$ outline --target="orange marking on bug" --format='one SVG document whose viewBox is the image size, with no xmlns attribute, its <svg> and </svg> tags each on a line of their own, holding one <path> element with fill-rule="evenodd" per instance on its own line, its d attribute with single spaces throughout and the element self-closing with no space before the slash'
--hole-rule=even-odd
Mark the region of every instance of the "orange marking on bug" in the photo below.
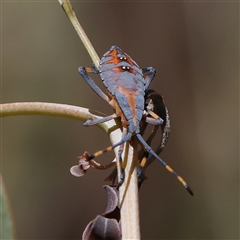
<svg viewBox="0 0 240 240">
<path fill-rule="evenodd" d="M 187 186 L 187 184 L 183 179 L 182 177 L 178 176 L 177 175 L 178 180 L 185 186 L 183 187 Z"/>
<path fill-rule="evenodd" d="M 127 62 L 132 66 L 136 65 L 135 64 L 131 59 L 129 55 L 125 53 L 124 53 L 126 57 L 126 60 L 125 61 Z"/>
<path fill-rule="evenodd" d="M 174 172 L 172 168 L 168 165 L 165 166 L 165 167 L 168 171 L 172 173 L 173 172 Z"/>
<path fill-rule="evenodd" d="M 146 163 L 147 159 L 148 158 L 144 157 L 141 162 L 140 165 L 142 167 L 144 167 Z"/>
<path fill-rule="evenodd" d="M 86 72 L 92 72 L 92 69 L 88 67 L 85 67 Z"/>
<path fill-rule="evenodd" d="M 107 55 L 110 56 L 116 57 L 117 53 L 118 53 L 116 49 L 113 50 Z"/>
<path fill-rule="evenodd" d="M 117 50 L 115 49 L 106 56 L 109 56 L 113 57 L 113 58 L 105 62 L 105 64 L 111 63 L 115 64 L 117 64 L 122 61 L 117 57 Z"/>
<path fill-rule="evenodd" d="M 110 146 L 106 148 L 106 152 L 111 151 L 113 149 L 112 146 Z"/>
<path fill-rule="evenodd" d="M 94 157 L 96 157 L 104 153 L 103 152 L 102 150 L 99 151 L 94 153 Z"/>
<path fill-rule="evenodd" d="M 92 155 L 87 157 L 88 160 L 88 158 L 92 159 L 101 155 L 106 152 L 111 151 L 113 149 L 112 146 L 107 147 L 105 150 L 101 150 L 96 152 Z"/>
<path fill-rule="evenodd" d="M 152 111 L 151 110 L 150 114 L 154 119 L 158 119 L 160 117 Z"/>
<path fill-rule="evenodd" d="M 132 119 L 134 124 L 136 124 L 136 101 L 135 96 L 130 94 L 130 95 L 127 96 L 127 99 L 130 106 L 131 111 L 133 115 L 133 119 Z"/>
<path fill-rule="evenodd" d="M 126 118 L 123 113 L 120 107 L 119 106 L 118 102 L 116 101 L 115 97 L 113 97 L 109 92 L 110 99 L 111 99 L 109 103 L 116 112 L 116 115 L 120 117 L 121 118 L 122 126 L 125 128 L 127 128 L 128 123 L 127 122 Z"/>
<path fill-rule="evenodd" d="M 131 111 L 133 116 L 133 120 L 132 118 L 134 124 L 136 124 L 136 97 L 138 93 L 138 91 L 136 90 L 127 89 L 120 86 L 118 88 L 119 92 L 125 95 L 130 106 Z"/>
<path fill-rule="evenodd" d="M 118 57 L 117 56 L 118 53 L 116 49 L 114 49 L 114 50 L 110 52 L 107 56 L 111 56 L 113 58 L 109 60 L 104 63 L 107 64 L 112 63 L 116 65 L 121 62 L 124 61 L 128 63 L 132 66 L 137 65 L 131 60 L 130 56 L 125 53 L 124 54 L 126 58 L 127 59 L 121 59 Z M 116 67 L 118 68 L 114 68 L 112 69 L 116 72 L 121 72 L 128 71 L 133 74 L 137 73 L 136 72 L 135 70 L 131 68 L 127 69 L 123 69 L 122 67 Z"/>
</svg>

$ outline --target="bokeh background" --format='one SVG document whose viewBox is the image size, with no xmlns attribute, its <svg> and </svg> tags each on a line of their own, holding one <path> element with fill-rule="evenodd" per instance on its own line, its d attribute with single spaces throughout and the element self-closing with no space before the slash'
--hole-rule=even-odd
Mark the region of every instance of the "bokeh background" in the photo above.
<svg viewBox="0 0 240 240">
<path fill-rule="evenodd" d="M 74 1 L 73 8 L 100 57 L 113 45 L 117 45 L 130 55 L 141 67 L 152 66 L 157 70 L 157 75 L 151 87 L 163 95 L 169 110 L 171 121 L 171 132 L 169 141 L 161 156 L 172 167 L 188 182 L 196 195 L 192 198 L 182 187 L 158 162 L 154 162 L 147 171 L 148 179 L 140 190 L 141 239 L 239 239 L 239 8 L 239 2 L 195 1 L 188 2 L 112 1 Z M 110 172 L 92 170 L 83 178 L 73 177 L 69 171 L 70 167 L 77 164 L 77 157 L 87 150 L 92 153 L 107 146 L 111 143 L 106 134 L 96 127 L 84 128 L 81 122 L 63 118 L 39 116 L 18 116 L 1 119 L 1 169 L 6 185 L 15 222 L 17 239 L 79 239 L 87 223 L 106 208 L 106 194 L 102 188 L 104 179 Z M 1 1 L 1 78 L 1 99 L 3 103 L 35 101 L 63 103 L 91 108 L 109 114 L 113 110 L 91 90 L 79 75 L 77 70 L 78 66 L 90 66 L 92 62 L 69 21 L 57 1 Z M 109 162 L 113 157 L 112 152 L 98 158 L 103 163 Z M 95 81 L 101 86 L 100 76 L 94 76 Z"/>
</svg>

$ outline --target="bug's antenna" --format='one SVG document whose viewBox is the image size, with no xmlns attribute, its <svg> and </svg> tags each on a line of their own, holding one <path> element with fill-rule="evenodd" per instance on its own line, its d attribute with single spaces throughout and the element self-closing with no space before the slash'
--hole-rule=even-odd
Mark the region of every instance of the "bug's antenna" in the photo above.
<svg viewBox="0 0 240 240">
<path fill-rule="evenodd" d="M 192 191 L 188 185 L 181 176 L 180 176 L 168 165 L 167 164 L 167 163 L 162 160 L 153 150 L 145 141 L 140 134 L 136 134 L 136 136 L 141 143 L 143 144 L 147 151 L 148 152 L 154 156 L 157 160 L 159 160 L 162 165 L 171 173 L 176 176 L 179 181 L 181 182 L 184 187 L 189 193 L 189 194 L 193 196 L 194 195 Z"/>
</svg>

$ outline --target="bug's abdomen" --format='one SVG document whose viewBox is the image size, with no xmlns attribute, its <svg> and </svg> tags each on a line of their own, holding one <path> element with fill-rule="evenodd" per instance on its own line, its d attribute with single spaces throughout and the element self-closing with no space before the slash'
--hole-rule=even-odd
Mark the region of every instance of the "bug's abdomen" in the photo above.
<svg viewBox="0 0 240 240">
<path fill-rule="evenodd" d="M 137 133 L 139 133 L 140 129 L 139 128 L 139 124 L 142 118 L 144 109 L 144 96 L 140 94 L 139 96 L 136 91 L 129 91 L 131 90 L 125 88 L 119 87 L 119 91 L 115 93 L 115 97 L 118 104 L 124 117 L 125 120 L 126 118 L 127 124 L 128 132 Z"/>
</svg>

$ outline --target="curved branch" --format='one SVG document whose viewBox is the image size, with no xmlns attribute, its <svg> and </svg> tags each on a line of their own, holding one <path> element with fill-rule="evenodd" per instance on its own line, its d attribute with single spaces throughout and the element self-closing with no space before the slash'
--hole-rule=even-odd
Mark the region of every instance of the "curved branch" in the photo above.
<svg viewBox="0 0 240 240">
<path fill-rule="evenodd" d="M 85 108 L 71 105 L 54 103 L 36 102 L 18 102 L 16 103 L 10 103 L 0 104 L 0 116 L 3 117 L 19 115 L 39 115 L 63 117 L 69 118 L 82 121 L 85 121 L 90 118 L 96 119 L 100 118 L 102 114 L 98 112 L 95 111 L 96 115 L 92 110 Z M 97 125 L 105 131 L 108 132 L 108 127 L 106 124 L 102 123 L 102 124 Z"/>
<path fill-rule="evenodd" d="M 10 103 L 0 104 L 0 117 L 14 116 L 21 115 L 42 115 L 47 116 L 64 117 L 82 121 L 85 121 L 90 118 L 97 119 L 102 118 L 103 114 L 99 112 L 85 108 L 71 105 L 54 103 L 36 102 L 20 102 L 16 103 Z M 112 120 L 96 125 L 103 130 L 109 135 L 111 143 L 114 144 L 120 141 L 119 136 L 121 136 L 120 124 L 118 120 Z"/>
</svg>

